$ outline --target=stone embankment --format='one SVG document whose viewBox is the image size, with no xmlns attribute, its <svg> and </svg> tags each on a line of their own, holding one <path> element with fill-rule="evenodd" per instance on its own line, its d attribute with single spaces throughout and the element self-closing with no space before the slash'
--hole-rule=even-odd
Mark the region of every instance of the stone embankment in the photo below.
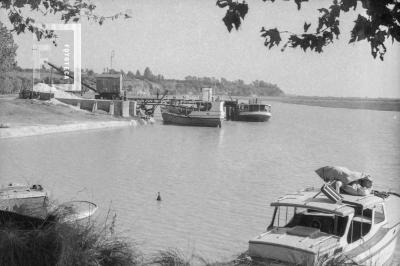
<svg viewBox="0 0 400 266">
<path fill-rule="evenodd" d="M 0 99 L 0 139 L 20 137 L 25 137 L 38 135 L 89 130 L 109 128 L 130 127 L 154 122 L 154 120 L 144 120 L 139 118 L 136 114 L 136 102 L 126 101 L 112 101 L 92 99 L 52 99 L 48 101 L 31 100 L 27 100 L 12 98 Z"/>
<path fill-rule="evenodd" d="M 58 125 L 47 125 L 31 126 L 27 126 L 11 128 L 2 128 L 0 131 L 0 139 L 6 138 L 25 137 L 37 135 L 60 133 L 71 132 L 75 131 L 88 130 L 110 128 L 124 127 L 131 126 L 136 126 L 139 124 L 134 120 L 129 121 L 112 121 L 92 122 L 78 123 Z"/>
</svg>

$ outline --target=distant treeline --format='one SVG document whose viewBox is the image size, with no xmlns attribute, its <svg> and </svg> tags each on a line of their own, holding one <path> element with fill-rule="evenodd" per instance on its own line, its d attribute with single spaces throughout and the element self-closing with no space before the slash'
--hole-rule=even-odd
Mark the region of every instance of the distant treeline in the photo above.
<svg viewBox="0 0 400 266">
<path fill-rule="evenodd" d="M 245 96 L 283 96 L 284 92 L 275 84 L 260 80 L 254 81 L 248 85 L 242 80 L 230 81 L 224 78 L 187 76 L 184 80 L 174 79 L 165 79 L 163 75 L 159 74 L 153 74 L 149 67 L 146 67 L 142 75 L 138 69 L 134 74 L 131 70 L 126 72 L 122 70 L 118 71 L 113 69 L 102 72 L 105 73 L 122 73 L 124 81 L 124 87 L 129 91 L 135 94 L 150 94 L 163 93 L 163 91 L 168 90 L 168 94 L 185 95 L 197 95 L 201 93 L 201 88 L 210 87 L 214 89 L 214 93 L 220 95 Z M 23 88 L 32 87 L 32 76 L 33 70 L 29 68 L 24 69 L 16 66 L 14 70 L 8 72 L 5 79 L 0 86 L 0 94 L 9 93 L 17 93 Z M 35 82 L 52 83 L 70 83 L 66 80 L 54 70 L 53 71 L 43 66 L 40 70 L 40 74 L 41 80 L 35 79 Z M 85 68 L 82 72 L 82 81 L 86 81 L 94 85 L 96 73 L 92 70 Z"/>
<path fill-rule="evenodd" d="M 161 89 L 168 90 L 170 94 L 191 95 L 195 95 L 201 93 L 201 88 L 210 87 L 214 89 L 215 94 L 223 95 L 246 96 L 283 96 L 284 92 L 275 84 L 260 80 L 256 80 L 249 84 L 247 84 L 242 80 L 239 79 L 234 81 L 230 81 L 224 78 L 207 77 L 187 76 L 184 80 L 174 79 L 165 79 L 163 75 L 159 74 L 153 74 L 149 67 L 146 67 L 142 75 L 138 69 L 135 74 L 131 71 L 126 72 L 122 71 L 110 70 L 109 73 L 122 73 L 125 79 L 135 79 L 149 81 L 150 86 L 150 90 L 159 90 Z M 91 74 L 94 72 L 88 69 L 87 73 Z M 154 93 L 154 91 L 150 91 L 150 95 Z"/>
</svg>

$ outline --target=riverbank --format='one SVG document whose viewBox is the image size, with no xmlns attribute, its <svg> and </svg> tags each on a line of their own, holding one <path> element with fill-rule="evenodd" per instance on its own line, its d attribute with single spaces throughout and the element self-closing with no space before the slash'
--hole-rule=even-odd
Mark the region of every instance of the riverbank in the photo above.
<svg viewBox="0 0 400 266">
<path fill-rule="evenodd" d="M 61 103 L 56 100 L 46 101 L 23 99 L 18 99 L 13 97 L 0 98 L 0 138 L 26 137 L 29 136 L 86 130 L 132 126 L 136 125 L 143 122 L 132 118 L 126 119 L 112 116 L 100 111 L 94 113 L 80 109 L 76 107 Z"/>
<path fill-rule="evenodd" d="M 337 108 L 360 109 L 372 110 L 387 111 L 395 111 L 400 112 L 400 99 L 378 98 L 361 98 L 339 97 L 328 97 L 306 96 L 283 96 L 279 97 L 263 97 L 263 100 L 268 101 L 273 101 L 294 104 L 325 107 Z"/>
</svg>

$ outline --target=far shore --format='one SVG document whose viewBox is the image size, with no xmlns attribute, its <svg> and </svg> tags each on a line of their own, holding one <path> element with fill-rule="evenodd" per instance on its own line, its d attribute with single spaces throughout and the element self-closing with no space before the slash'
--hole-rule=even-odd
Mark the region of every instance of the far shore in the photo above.
<svg viewBox="0 0 400 266">
<path fill-rule="evenodd" d="M 278 97 L 261 97 L 266 101 L 274 101 L 292 104 L 296 104 L 314 106 L 326 107 L 337 108 L 360 109 L 372 110 L 385 111 L 400 111 L 400 99 L 380 98 L 362 98 L 340 97 L 328 97 L 306 96 L 280 96 Z"/>
</svg>

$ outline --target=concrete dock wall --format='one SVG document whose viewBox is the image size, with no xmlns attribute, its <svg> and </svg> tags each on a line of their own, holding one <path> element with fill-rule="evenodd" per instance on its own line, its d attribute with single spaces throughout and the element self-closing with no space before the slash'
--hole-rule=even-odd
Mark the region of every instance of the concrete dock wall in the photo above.
<svg viewBox="0 0 400 266">
<path fill-rule="evenodd" d="M 114 115 L 117 116 L 122 116 L 122 101 L 114 101 Z"/>
<path fill-rule="evenodd" d="M 59 99 L 59 101 L 70 105 L 77 106 L 78 106 L 78 104 L 80 101 L 80 99 L 75 99 L 61 98 L 57 98 L 58 101 Z"/>
<path fill-rule="evenodd" d="M 111 103 L 109 101 L 101 100 L 97 100 L 97 110 L 101 110 L 106 112 L 109 113 L 110 111 Z"/>
<path fill-rule="evenodd" d="M 137 107 L 137 103 L 136 101 L 132 101 L 130 102 L 129 111 L 129 115 L 133 117 L 137 116 L 137 112 L 136 111 Z"/>
<path fill-rule="evenodd" d="M 80 103 L 80 109 L 81 109 L 89 111 L 93 111 L 93 107 L 96 101 L 88 100 L 81 100 Z"/>
<path fill-rule="evenodd" d="M 57 100 L 63 103 L 78 107 L 81 109 L 93 112 L 100 110 L 104 111 L 110 114 L 110 115 L 127 117 L 132 116 L 136 116 L 136 112 L 137 102 L 133 101 L 111 100 L 87 99 L 75 99 L 61 98 L 57 98 Z"/>
</svg>

